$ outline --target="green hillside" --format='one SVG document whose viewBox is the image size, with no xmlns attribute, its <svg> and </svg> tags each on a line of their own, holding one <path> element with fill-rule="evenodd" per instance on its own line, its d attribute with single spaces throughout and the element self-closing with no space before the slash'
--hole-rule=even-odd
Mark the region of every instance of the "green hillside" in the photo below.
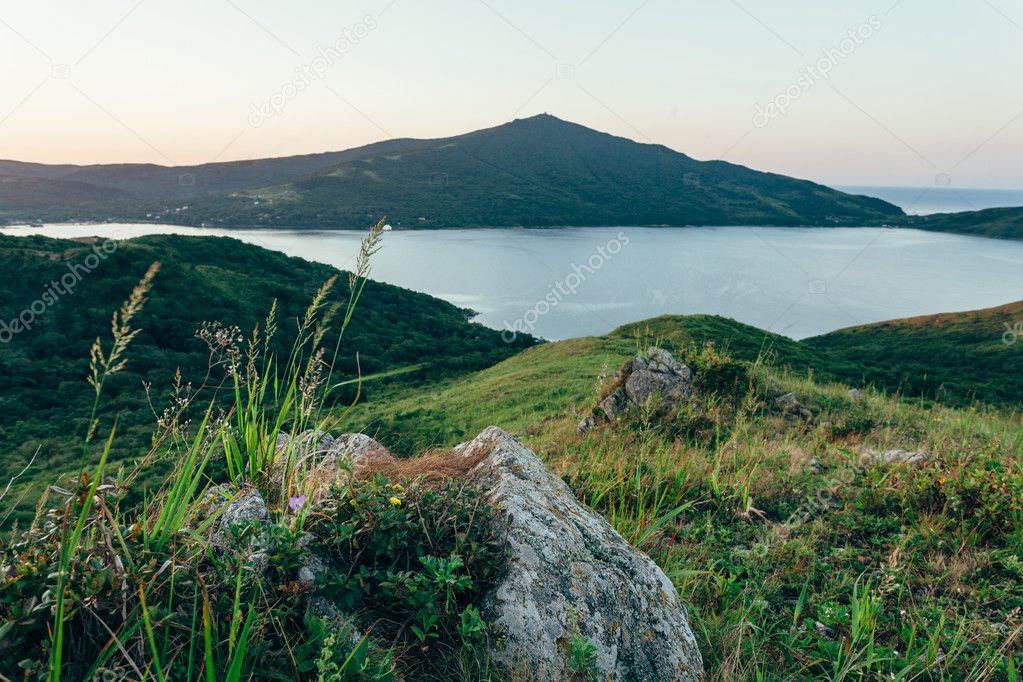
<svg viewBox="0 0 1023 682">
<path fill-rule="evenodd" d="M 174 371 L 181 369 L 181 385 L 199 386 L 206 375 L 211 351 L 195 334 L 204 322 L 215 321 L 238 328 L 231 341 L 242 349 L 254 326 L 265 320 L 272 301 L 276 300 L 278 326 L 290 332 L 317 289 L 338 270 L 225 238 L 156 236 L 111 243 L 114 251 L 106 256 L 99 241 L 0 236 L 0 373 L 3 377 L 0 406 L 0 479 L 8 480 L 41 448 L 36 463 L 20 484 L 75 466 L 94 393 L 86 380 L 90 345 L 97 336 L 108 337 L 111 316 L 152 262 L 161 262 L 150 299 L 137 322 L 142 331 L 133 343 L 128 366 L 107 383 L 99 430 L 105 432 L 118 417 L 120 437 L 112 455 L 115 460 L 126 458 L 149 442 L 156 414 L 173 404 Z M 442 379 L 489 366 L 533 343 L 528 337 L 507 345 L 499 333 L 468 321 L 469 312 L 429 296 L 370 281 L 363 292 L 359 312 L 346 333 L 337 364 L 338 376 L 349 380 L 360 371 L 365 378 L 400 369 L 404 386 Z M 70 273 L 75 267 L 82 276 L 65 295 L 52 287 Z M 371 398 L 387 379 L 364 382 L 362 396 Z M 333 297 L 338 301 L 347 300 L 347 278 L 341 277 Z M 214 384 L 224 381 L 224 366 L 219 366 L 208 380 Z M 354 385 L 342 397 L 354 399 Z M 91 273 L 80 268 L 95 263 Z M 148 400 L 142 386 L 151 386 Z"/>
<path fill-rule="evenodd" d="M 1023 406 L 1023 384 L 1008 377 L 1016 377 L 1023 366 L 1023 301 L 989 309 L 910 318 L 854 327 L 803 340 L 801 344 L 820 353 L 831 376 L 856 384 L 872 384 L 905 394 L 961 405 L 977 400 L 997 404 Z"/>
<path fill-rule="evenodd" d="M 628 357 L 652 345 L 691 350 L 710 344 L 729 357 L 824 382 L 840 382 L 853 387 L 958 406 L 979 402 L 1010 409 L 1023 406 L 1023 387 L 1005 377 L 1014 376 L 1023 365 L 1023 334 L 1012 346 L 1002 342 L 1006 324 L 1023 321 L 1023 302 L 994 309 L 894 321 L 843 330 L 798 342 L 727 318 L 706 315 L 664 316 L 625 325 L 604 336 L 580 338 L 542 344 L 477 373 L 413 389 L 394 386 L 376 400 L 359 404 L 347 423 L 351 429 L 376 434 L 401 452 L 412 453 L 427 447 L 452 445 L 474 435 L 492 422 L 525 432 L 552 414 L 562 414 L 596 395 L 595 377 L 615 371 Z"/>
<path fill-rule="evenodd" d="M 957 233 L 996 238 L 1023 239 L 1023 208 L 991 208 L 982 210 L 919 216 L 908 216 L 900 220 L 899 224 L 908 227 L 925 230 Z"/>
<path fill-rule="evenodd" d="M 403 390 L 357 408 L 344 427 L 373 433 L 388 446 L 409 454 L 470 439 L 489 423 L 500 424 L 525 441 L 568 483 L 577 496 L 605 516 L 627 539 L 640 545 L 667 572 L 690 608 L 710 680 L 957 679 L 1011 679 L 1019 664 L 1021 626 L 1014 610 L 1023 607 L 1022 541 L 1023 433 L 1018 414 L 978 405 L 969 410 L 919 404 L 867 389 L 851 395 L 850 386 L 807 377 L 806 369 L 823 363 L 816 349 L 717 317 L 663 317 L 625 327 L 609 335 L 542 344 L 483 371 L 433 386 Z M 575 426 L 597 401 L 610 375 L 629 357 L 653 343 L 671 349 L 697 373 L 696 402 L 662 420 L 637 414 L 579 435 Z M 884 463 L 870 454 L 891 450 L 926 453 L 924 464 Z M 701 376 L 746 376 L 737 395 L 699 380 Z M 779 409 L 775 396 L 790 391 L 811 417 L 793 417 Z M 976 357 L 969 346 L 955 354 L 964 371 Z"/>
</svg>

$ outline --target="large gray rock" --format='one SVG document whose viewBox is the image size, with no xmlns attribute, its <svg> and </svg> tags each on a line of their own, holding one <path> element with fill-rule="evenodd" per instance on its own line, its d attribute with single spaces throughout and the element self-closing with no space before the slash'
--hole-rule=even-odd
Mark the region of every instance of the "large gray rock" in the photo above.
<svg viewBox="0 0 1023 682">
<path fill-rule="evenodd" d="M 571 679 L 564 648 L 577 622 L 578 632 L 597 648 L 595 673 L 599 680 L 703 680 L 702 661 L 686 612 L 670 579 L 647 557 L 632 547 L 601 517 L 578 502 L 566 483 L 545 469 L 537 456 L 499 428 L 489 427 L 474 440 L 455 449 L 458 455 L 480 461 L 471 468 L 469 477 L 486 496 L 498 517 L 499 532 L 510 551 L 507 568 L 499 584 L 482 601 L 482 611 L 503 641 L 503 647 L 492 652 L 492 660 L 514 671 L 528 671 L 527 678 L 541 681 Z"/>
<path fill-rule="evenodd" d="M 667 351 L 656 347 L 650 347 L 645 353 L 635 356 L 623 370 L 624 381 L 620 387 L 601 401 L 600 408 L 609 419 L 616 419 L 634 406 L 643 407 L 653 407 L 659 411 L 671 410 L 692 395 L 693 371 Z"/>
</svg>

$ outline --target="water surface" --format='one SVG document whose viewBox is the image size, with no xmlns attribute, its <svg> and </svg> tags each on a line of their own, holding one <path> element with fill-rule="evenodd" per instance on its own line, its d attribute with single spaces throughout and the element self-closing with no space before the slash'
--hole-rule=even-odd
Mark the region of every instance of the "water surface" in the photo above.
<svg viewBox="0 0 1023 682">
<path fill-rule="evenodd" d="M 1023 299 L 1023 242 L 885 228 L 621 228 L 502 230 L 388 231 L 373 265 L 373 278 L 434 295 L 480 313 L 478 321 L 495 328 L 526 330 L 549 339 L 604 333 L 622 324 L 664 314 L 712 313 L 722 315 L 799 339 L 847 326 L 901 317 L 989 307 Z M 228 235 L 284 253 L 347 268 L 353 265 L 362 233 L 350 231 L 232 230 L 149 225 L 105 224 L 5 228 L 4 233 L 73 237 L 91 235 L 120 238 L 157 233 Z"/>
<path fill-rule="evenodd" d="M 876 197 L 897 205 L 910 215 L 927 215 L 937 213 L 950 213 L 979 210 L 1000 207 L 1023 207 L 1023 190 L 968 188 L 961 188 L 950 186 L 934 185 L 927 187 L 842 186 L 836 187 L 839 191 Z"/>
</svg>

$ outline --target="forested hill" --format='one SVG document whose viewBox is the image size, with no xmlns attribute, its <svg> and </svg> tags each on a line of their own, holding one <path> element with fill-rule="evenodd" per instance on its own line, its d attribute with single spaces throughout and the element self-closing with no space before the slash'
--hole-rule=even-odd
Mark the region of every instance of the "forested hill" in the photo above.
<svg viewBox="0 0 1023 682">
<path fill-rule="evenodd" d="M 142 330 L 129 348 L 126 368 L 106 383 L 100 418 L 104 433 L 119 418 L 115 458 L 144 450 L 156 423 L 142 384 L 151 384 L 152 408 L 160 413 L 170 403 L 175 371 L 180 368 L 183 384 L 200 385 L 207 367 L 210 351 L 195 334 L 206 320 L 238 327 L 238 336 L 247 339 L 255 325 L 262 323 L 275 299 L 280 337 L 293 340 L 296 318 L 304 312 L 317 289 L 338 270 L 226 238 L 155 236 L 116 242 L 0 236 L 0 371 L 4 386 L 0 396 L 0 479 L 9 480 L 29 459 L 38 445 L 42 447 L 33 471 L 47 471 L 47 479 L 76 462 L 94 394 L 87 381 L 90 345 L 98 336 L 109 343 L 111 316 L 153 262 L 161 263 L 149 299 L 135 323 Z M 521 335 L 512 343 L 505 343 L 498 332 L 470 322 L 471 312 L 423 294 L 369 281 L 342 344 L 334 380 L 354 378 L 361 369 L 363 399 L 389 380 L 371 377 L 399 370 L 404 385 L 436 380 L 487 367 L 534 343 Z M 348 278 L 341 275 L 327 304 L 348 300 Z M 336 338 L 326 337 L 325 346 L 333 350 Z M 214 378 L 224 378 L 222 366 Z M 354 384 L 345 395 L 354 397 Z"/>
<path fill-rule="evenodd" d="M 900 219 L 904 212 L 881 199 L 847 194 L 812 182 L 764 172 L 721 161 L 699 161 L 662 145 L 637 143 L 545 114 L 454 137 L 425 140 L 397 139 L 339 153 L 172 169 L 156 166 L 46 167 L 30 164 L 0 163 L 0 213 L 0 217 L 28 219 L 150 220 L 185 224 L 359 227 L 386 215 L 393 226 L 404 228 L 639 225 L 864 225 Z"/>
</svg>

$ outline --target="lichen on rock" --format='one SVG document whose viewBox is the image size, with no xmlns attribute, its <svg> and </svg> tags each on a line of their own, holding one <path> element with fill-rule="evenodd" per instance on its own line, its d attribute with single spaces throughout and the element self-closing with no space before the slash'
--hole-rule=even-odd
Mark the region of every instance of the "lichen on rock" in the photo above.
<svg viewBox="0 0 1023 682">
<path fill-rule="evenodd" d="M 600 680 L 703 680 L 702 660 L 685 609 L 672 583 L 656 564 L 633 547 L 603 518 L 581 504 L 563 481 L 545 468 L 536 455 L 501 429 L 490 426 L 474 440 L 456 448 L 456 455 L 477 461 L 469 473 L 470 480 L 485 494 L 497 517 L 498 526 L 510 552 L 504 577 L 483 599 L 482 612 L 503 643 L 491 652 L 492 661 L 512 671 L 528 670 L 530 679 L 555 680 L 571 678 L 564 645 L 575 631 L 596 647 L 595 673 Z"/>
</svg>

